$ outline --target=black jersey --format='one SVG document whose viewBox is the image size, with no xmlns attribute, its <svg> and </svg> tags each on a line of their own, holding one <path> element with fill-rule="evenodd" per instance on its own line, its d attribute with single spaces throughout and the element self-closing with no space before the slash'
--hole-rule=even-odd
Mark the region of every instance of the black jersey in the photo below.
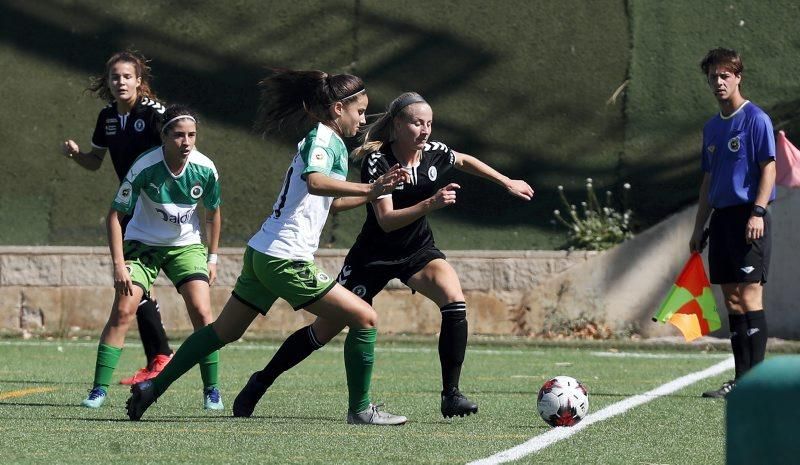
<svg viewBox="0 0 800 465">
<path fill-rule="evenodd" d="M 158 129 L 158 122 L 165 109 L 162 104 L 146 97 L 141 97 L 136 103 L 129 113 L 125 115 L 119 115 L 116 102 L 112 102 L 100 111 L 92 138 L 92 145 L 97 148 L 108 149 L 116 174 L 121 182 L 138 156 L 156 146 L 161 145 L 161 141 Z"/>
<path fill-rule="evenodd" d="M 386 232 L 379 227 L 372 204 L 367 203 L 367 219 L 352 249 L 358 256 L 367 256 L 371 260 L 385 260 L 390 261 L 406 259 L 421 249 L 434 245 L 433 235 L 425 215 L 412 223 L 394 231 Z M 440 142 L 429 142 L 425 144 L 418 166 L 403 168 L 411 174 L 411 182 L 398 185 L 391 195 L 394 209 L 400 209 L 412 206 L 434 195 L 437 189 L 437 183 L 445 173 L 451 169 L 455 163 L 455 155 L 449 147 Z M 398 162 L 387 145 L 380 151 L 367 155 L 362 163 L 361 180 L 365 183 L 370 183 L 386 172 Z"/>
</svg>

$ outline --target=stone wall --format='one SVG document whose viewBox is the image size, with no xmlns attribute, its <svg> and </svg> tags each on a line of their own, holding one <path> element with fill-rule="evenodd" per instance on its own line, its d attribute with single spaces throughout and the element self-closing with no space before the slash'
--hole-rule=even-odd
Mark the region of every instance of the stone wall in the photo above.
<svg viewBox="0 0 800 465">
<path fill-rule="evenodd" d="M 68 334 L 81 330 L 100 331 L 105 323 L 114 297 L 112 284 L 110 256 L 106 247 L 0 247 L 0 328 L 14 332 L 41 332 Z M 537 251 L 454 251 L 447 253 L 449 261 L 458 272 L 469 307 L 471 332 L 482 334 L 523 334 L 537 329 L 537 321 L 527 321 L 521 302 L 530 289 L 551 281 L 556 276 L 598 254 L 591 252 Z M 388 333 L 433 334 L 438 332 L 440 319 L 438 309 L 431 301 L 411 291 L 398 281 L 393 281 L 375 300 L 374 304 L 379 313 L 381 332 Z M 160 304 L 166 330 L 190 330 L 191 326 L 181 297 L 162 274 L 156 282 L 154 293 Z M 224 248 L 219 252 L 218 281 L 212 288 L 212 307 L 216 315 L 227 300 L 240 270 L 242 249 Z M 314 317 L 303 311 L 294 312 L 284 301 L 279 300 L 270 311 L 267 318 L 258 318 L 249 331 L 288 333 Z M 324 249 L 318 252 L 318 262 L 332 277 L 337 274 L 347 251 Z"/>
</svg>

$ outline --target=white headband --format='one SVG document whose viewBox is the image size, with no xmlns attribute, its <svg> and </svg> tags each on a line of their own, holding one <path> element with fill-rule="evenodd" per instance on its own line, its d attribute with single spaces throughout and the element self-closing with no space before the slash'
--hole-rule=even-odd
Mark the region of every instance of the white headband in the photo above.
<svg viewBox="0 0 800 465">
<path fill-rule="evenodd" d="M 196 123 L 196 119 L 190 115 L 180 115 L 171 119 L 164 124 L 162 128 L 162 133 L 165 133 L 170 124 L 180 119 L 188 119 Z"/>
<path fill-rule="evenodd" d="M 356 92 L 348 96 L 341 99 L 340 101 L 343 101 L 349 99 L 358 95 L 365 92 L 366 90 L 364 87 Z"/>
</svg>

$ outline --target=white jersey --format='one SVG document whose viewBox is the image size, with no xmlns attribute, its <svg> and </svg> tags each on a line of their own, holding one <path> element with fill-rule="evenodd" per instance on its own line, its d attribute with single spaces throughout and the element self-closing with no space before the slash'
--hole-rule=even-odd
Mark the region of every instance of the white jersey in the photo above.
<svg viewBox="0 0 800 465">
<path fill-rule="evenodd" d="M 112 204 L 112 208 L 126 214 L 133 212 L 125 233 L 125 240 L 135 240 L 151 246 L 178 246 L 201 243 L 201 228 L 195 209 L 202 198 L 205 209 L 214 210 L 221 204 L 218 173 L 213 162 L 201 153 L 195 150 L 191 152 L 181 173 L 175 175 L 169 170 L 164 159 L 163 148 L 159 146 L 144 154 L 135 161 L 125 177 Z"/>
<path fill-rule="evenodd" d="M 311 195 L 308 191 L 306 177 L 309 173 L 318 172 L 335 179 L 346 180 L 348 166 L 347 150 L 343 141 L 332 129 L 320 122 L 298 145 L 298 151 L 286 174 L 280 194 L 274 205 L 272 214 L 266 219 L 261 228 L 248 242 L 249 246 L 264 254 L 283 259 L 312 261 L 319 244 L 319 239 L 334 197 Z"/>
</svg>

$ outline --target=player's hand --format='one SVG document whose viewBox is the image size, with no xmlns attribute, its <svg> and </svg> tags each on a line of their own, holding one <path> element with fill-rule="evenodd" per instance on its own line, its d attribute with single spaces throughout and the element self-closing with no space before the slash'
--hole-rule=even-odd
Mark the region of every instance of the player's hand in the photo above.
<svg viewBox="0 0 800 465">
<path fill-rule="evenodd" d="M 437 191 L 435 195 L 431 199 L 431 209 L 436 210 L 452 205 L 456 203 L 456 191 L 461 186 L 455 183 L 450 183 Z"/>
<path fill-rule="evenodd" d="M 524 200 L 531 200 L 534 193 L 533 189 L 526 181 L 512 179 L 505 185 L 509 193 L 514 196 Z"/>
<path fill-rule="evenodd" d="M 80 150 L 78 144 L 71 140 L 67 140 L 62 143 L 62 153 L 66 158 L 71 158 L 79 154 Z"/>
<path fill-rule="evenodd" d="M 217 263 L 208 263 L 207 266 L 208 266 L 209 278 L 209 286 L 213 285 L 216 279 L 217 275 Z"/>
<path fill-rule="evenodd" d="M 379 177 L 371 184 L 370 191 L 367 197 L 370 202 L 384 195 L 391 193 L 396 187 L 398 185 L 405 182 L 410 182 L 410 174 L 401 168 L 397 163 L 387 172 Z"/>
<path fill-rule="evenodd" d="M 701 227 L 700 229 L 695 229 L 691 237 L 689 244 L 690 253 L 695 252 L 701 253 L 705 245 L 703 239 L 704 231 Z"/>
<path fill-rule="evenodd" d="M 121 295 L 133 295 L 133 284 L 128 269 L 124 264 L 114 265 L 114 287 L 117 293 Z"/>
<path fill-rule="evenodd" d="M 764 234 L 764 221 L 763 217 L 754 216 L 750 216 L 750 217 L 746 226 L 746 241 L 750 243 L 761 238 Z"/>
</svg>

